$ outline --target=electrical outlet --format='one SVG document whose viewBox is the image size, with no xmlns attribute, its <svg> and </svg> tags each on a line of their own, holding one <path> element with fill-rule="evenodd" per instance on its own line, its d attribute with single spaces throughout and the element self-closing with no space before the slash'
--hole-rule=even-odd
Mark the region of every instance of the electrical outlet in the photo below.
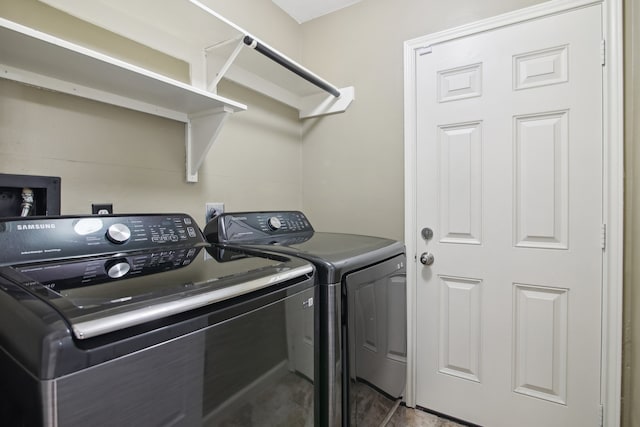
<svg viewBox="0 0 640 427">
<path fill-rule="evenodd" d="M 104 203 L 102 204 L 92 204 L 92 214 L 102 215 L 113 214 L 113 205 L 110 203 Z"/>
<path fill-rule="evenodd" d="M 224 212 L 224 203 L 218 202 L 207 202 L 205 205 L 205 224 L 207 223 L 219 215 Z"/>
</svg>

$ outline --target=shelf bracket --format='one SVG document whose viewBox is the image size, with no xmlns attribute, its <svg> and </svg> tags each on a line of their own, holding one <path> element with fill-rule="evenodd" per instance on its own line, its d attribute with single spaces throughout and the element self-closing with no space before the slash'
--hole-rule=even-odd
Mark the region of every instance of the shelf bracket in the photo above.
<svg viewBox="0 0 640 427">
<path fill-rule="evenodd" d="M 301 98 L 299 109 L 299 118 L 303 119 L 316 117 L 324 115 L 340 113 L 345 112 L 355 97 L 355 88 L 352 86 L 339 89 L 340 94 L 337 98 L 329 94 L 317 94 L 311 95 Z"/>
<path fill-rule="evenodd" d="M 223 125 L 228 118 L 234 111 L 232 108 L 224 106 L 216 109 L 194 115 L 190 115 L 186 128 L 186 178 L 187 182 L 198 182 L 198 171 L 209 150 L 215 141 Z"/>
<path fill-rule="evenodd" d="M 230 40 L 226 43 L 231 43 L 235 41 L 237 44 L 233 51 L 216 72 L 215 76 L 207 76 L 207 90 L 211 92 L 217 93 L 217 85 L 227 72 L 244 47 L 244 43 L 241 37 L 240 39 Z M 218 45 L 205 48 L 205 56 L 208 55 L 208 52 L 220 46 L 220 44 Z M 207 72 L 210 72 L 212 67 L 207 67 Z"/>
</svg>

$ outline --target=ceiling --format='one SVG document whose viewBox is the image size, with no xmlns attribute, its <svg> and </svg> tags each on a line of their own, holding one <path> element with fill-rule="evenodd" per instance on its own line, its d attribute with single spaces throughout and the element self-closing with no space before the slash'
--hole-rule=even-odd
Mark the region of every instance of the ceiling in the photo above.
<svg viewBox="0 0 640 427">
<path fill-rule="evenodd" d="M 305 22 L 360 2 L 362 0 L 271 0 L 300 24 Z"/>
</svg>

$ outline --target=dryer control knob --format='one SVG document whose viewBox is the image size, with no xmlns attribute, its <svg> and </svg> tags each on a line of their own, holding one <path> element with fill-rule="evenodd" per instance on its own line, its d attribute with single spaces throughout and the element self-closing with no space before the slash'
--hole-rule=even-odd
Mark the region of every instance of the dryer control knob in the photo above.
<svg viewBox="0 0 640 427">
<path fill-rule="evenodd" d="M 279 229 L 282 227 L 282 223 L 281 222 L 278 218 L 274 216 L 275 217 L 270 217 L 267 221 L 267 223 L 270 229 L 274 231 Z"/>
<path fill-rule="evenodd" d="M 110 241 L 116 244 L 122 244 L 129 240 L 131 236 L 131 232 L 128 226 L 120 223 L 117 223 L 110 226 L 107 231 L 106 236 Z"/>
<path fill-rule="evenodd" d="M 108 276 L 113 279 L 117 279 L 122 277 L 126 275 L 130 271 L 131 267 L 129 263 L 125 260 L 119 260 L 106 263 L 105 268 Z"/>
</svg>

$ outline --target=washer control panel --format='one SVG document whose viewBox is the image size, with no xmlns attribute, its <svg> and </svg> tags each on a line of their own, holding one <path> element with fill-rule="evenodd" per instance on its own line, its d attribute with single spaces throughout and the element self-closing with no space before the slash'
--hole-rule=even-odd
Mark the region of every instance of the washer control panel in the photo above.
<svg viewBox="0 0 640 427">
<path fill-rule="evenodd" d="M 129 215 L 72 216 L 12 218 L 0 221 L 0 265 L 15 265 L 29 262 L 53 260 L 62 258 L 77 257 L 163 248 L 191 246 L 205 241 L 196 223 L 188 214 L 139 214 Z M 117 275 L 122 274 L 124 266 L 111 266 L 109 275 Z"/>
<path fill-rule="evenodd" d="M 263 241 L 270 243 L 279 242 L 273 239 L 287 239 L 306 238 L 315 231 L 307 218 L 301 211 L 265 211 L 263 212 L 250 212 L 224 213 L 209 222 L 204 229 L 204 233 L 208 241 L 216 243 L 251 242 L 261 243 Z"/>
<path fill-rule="evenodd" d="M 187 266 L 193 261 L 202 248 L 198 247 L 181 247 L 183 248 L 157 250 L 112 257 L 112 256 L 65 260 L 41 264 L 31 264 L 14 268 L 39 285 L 59 293 L 69 289 L 84 287 L 132 277 L 136 277 L 173 270 Z"/>
</svg>

